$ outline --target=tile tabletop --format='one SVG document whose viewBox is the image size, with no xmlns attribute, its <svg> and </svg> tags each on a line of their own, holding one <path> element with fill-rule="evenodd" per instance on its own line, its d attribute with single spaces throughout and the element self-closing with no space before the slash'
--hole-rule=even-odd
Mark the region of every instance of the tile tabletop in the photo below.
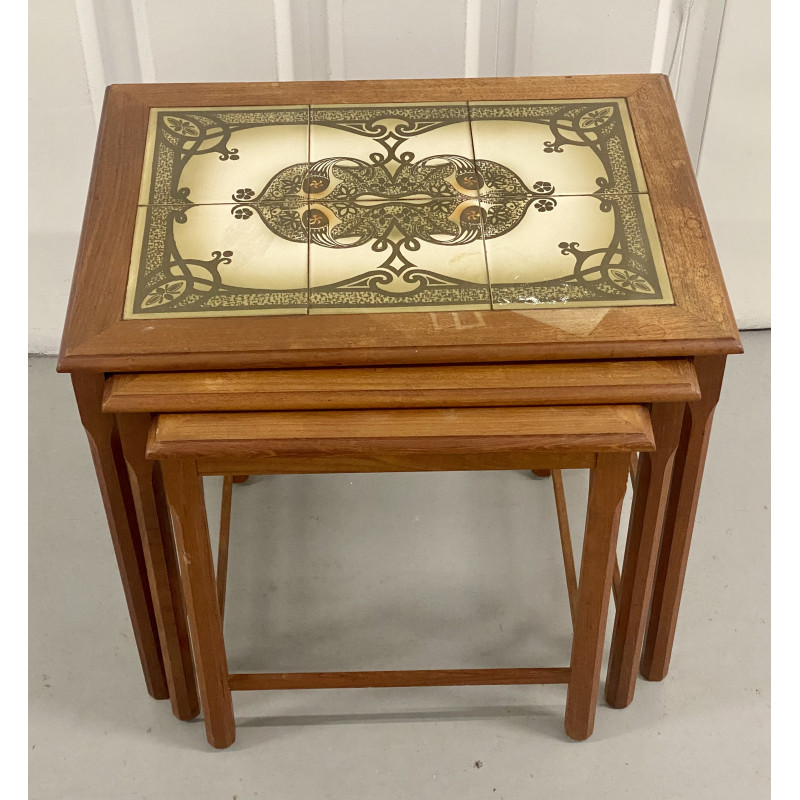
<svg viewBox="0 0 800 800">
<path fill-rule="evenodd" d="M 151 109 L 124 317 L 145 318 L 410 311 L 521 309 L 554 306 L 670 305 L 673 299 L 625 98 L 566 100 L 311 106 L 155 108 Z"/>
</svg>

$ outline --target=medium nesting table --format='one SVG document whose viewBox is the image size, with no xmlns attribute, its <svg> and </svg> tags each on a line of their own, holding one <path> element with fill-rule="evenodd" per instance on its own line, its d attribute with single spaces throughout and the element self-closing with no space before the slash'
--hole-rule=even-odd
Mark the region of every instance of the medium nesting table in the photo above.
<svg viewBox="0 0 800 800">
<path fill-rule="evenodd" d="M 176 715 L 188 720 L 199 711 L 178 570 L 159 468 L 144 458 L 151 413 L 285 409 L 288 395 L 304 410 L 330 409 L 338 373 L 351 387 L 345 408 L 437 407 L 456 391 L 465 406 L 650 403 L 657 450 L 641 456 L 622 577 L 606 692 L 608 703 L 621 708 L 632 700 L 637 668 L 651 681 L 667 674 L 708 440 L 727 355 L 742 350 L 669 87 L 664 75 L 578 77 L 302 83 L 111 86 L 107 91 L 58 369 L 71 374 L 82 422 L 87 431 L 148 690 L 156 698 L 170 697 Z M 292 388 L 282 393 L 276 375 Z"/>
</svg>

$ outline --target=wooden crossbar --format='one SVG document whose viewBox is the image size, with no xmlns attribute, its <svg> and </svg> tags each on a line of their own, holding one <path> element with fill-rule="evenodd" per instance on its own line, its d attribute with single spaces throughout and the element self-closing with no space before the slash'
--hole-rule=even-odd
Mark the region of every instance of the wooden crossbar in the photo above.
<svg viewBox="0 0 800 800">
<path fill-rule="evenodd" d="M 227 675 L 230 690 L 257 690 L 400 687 L 484 685 L 565 684 L 569 682 L 570 667 L 552 668 L 449 669 L 445 670 L 361 671 L 343 672 L 275 673 L 236 673 Z"/>
</svg>

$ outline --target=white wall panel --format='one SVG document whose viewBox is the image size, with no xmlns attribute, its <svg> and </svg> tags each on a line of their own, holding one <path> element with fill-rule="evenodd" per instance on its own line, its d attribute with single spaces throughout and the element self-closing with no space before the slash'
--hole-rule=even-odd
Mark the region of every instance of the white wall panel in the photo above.
<svg viewBox="0 0 800 800">
<path fill-rule="evenodd" d="M 294 80 L 321 80 L 338 79 L 332 76 L 329 53 L 329 30 L 335 27 L 340 27 L 341 3 L 327 3 L 323 0 L 304 0 L 300 2 L 288 0 L 277 0 L 276 6 L 284 5 L 291 11 L 292 45 L 291 55 Z M 339 51 L 339 56 L 343 57 L 341 35 L 338 35 L 339 44 L 333 43 Z M 279 63 L 287 59 L 279 59 Z"/>
<path fill-rule="evenodd" d="M 82 0 L 77 5 L 87 7 L 83 12 L 84 42 L 93 34 L 90 27 L 93 21 L 100 50 L 101 65 L 91 65 L 100 67 L 104 84 L 135 82 L 144 80 L 145 72 L 150 72 L 152 81 L 153 63 L 150 53 L 146 9 L 143 2 L 120 2 L 116 0 Z M 90 5 L 93 11 L 87 10 Z"/>
<path fill-rule="evenodd" d="M 533 29 L 530 41 L 529 74 L 552 75 L 649 72 L 659 0 L 617 0 L 601 2 L 587 2 L 583 0 L 540 0 L 532 4 L 521 0 L 520 7 L 534 6 Z"/>
<path fill-rule="evenodd" d="M 156 80 L 162 82 L 272 81 L 278 79 L 274 5 L 268 0 L 230 0 L 224 3 L 211 0 L 146 0 L 147 20 Z M 122 6 L 124 2 L 116 0 L 115 5 Z"/>
<path fill-rule="evenodd" d="M 467 5 L 463 0 L 361 0 L 342 0 L 342 25 L 344 49 L 344 78 L 351 79 L 458 77 L 464 75 L 464 45 Z"/>
<path fill-rule="evenodd" d="M 29 43 L 31 57 L 29 70 L 29 347 L 36 352 L 56 352 L 60 339 L 74 264 L 93 154 L 96 128 L 93 108 L 84 66 L 78 18 L 72 3 L 52 3 L 47 0 L 30 0 L 29 11 L 32 22 Z"/>
<path fill-rule="evenodd" d="M 669 75 L 694 163 L 698 165 L 703 195 L 739 322 L 751 326 L 768 325 L 768 117 L 768 0 L 726 0 L 716 0 L 229 0 L 224 5 L 215 0 L 30 0 L 30 147 L 31 244 L 30 248 L 31 348 L 54 353 L 58 346 L 79 233 L 102 95 L 108 82 L 195 82 L 406 78 L 633 72 L 663 72 Z M 746 186 L 748 200 L 735 200 Z"/>
<path fill-rule="evenodd" d="M 464 55 L 468 61 L 471 57 L 476 62 L 477 70 L 469 73 L 470 77 L 508 76 L 529 74 L 526 67 L 521 70 L 517 68 L 515 61 L 519 48 L 528 55 L 530 48 L 529 42 L 532 26 L 527 31 L 524 26 L 520 36 L 519 26 L 520 18 L 526 8 L 533 10 L 536 4 L 525 0 L 468 0 L 468 8 L 478 28 L 477 47 L 471 42 L 468 30 L 466 45 L 468 52 Z M 476 60 L 472 54 L 475 49 L 478 55 Z"/>
<path fill-rule="evenodd" d="M 768 92 L 770 81 L 770 24 L 768 3 L 764 0 L 728 0 L 698 170 L 698 179 L 705 207 L 735 313 L 740 326 L 749 328 L 770 327 L 770 100 Z"/>
<path fill-rule="evenodd" d="M 722 21 L 726 0 L 662 0 L 656 34 L 652 71 L 668 74 L 683 128 L 693 165 L 697 167 L 702 140 L 721 31 Z M 667 24 L 663 26 L 665 8 L 670 9 Z M 663 49 L 658 46 L 663 42 Z"/>
</svg>

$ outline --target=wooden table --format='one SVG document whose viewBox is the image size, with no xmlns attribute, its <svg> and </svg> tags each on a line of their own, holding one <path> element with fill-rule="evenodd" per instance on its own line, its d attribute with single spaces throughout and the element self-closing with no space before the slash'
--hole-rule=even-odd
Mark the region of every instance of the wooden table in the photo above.
<svg viewBox="0 0 800 800">
<path fill-rule="evenodd" d="M 621 607 L 633 611 L 652 602 L 641 667 L 644 677 L 659 681 L 668 669 L 705 454 L 727 355 L 742 350 L 671 93 L 665 76 L 625 75 L 451 80 L 111 86 L 107 91 L 58 369 L 71 374 L 82 421 L 88 434 L 148 690 L 155 697 L 170 696 L 179 717 L 198 713 L 179 587 L 167 574 L 154 586 L 153 552 L 174 572 L 174 555 L 158 533 L 168 526 L 159 475 L 143 460 L 147 415 L 102 413 L 105 379 L 113 374 L 196 372 L 417 365 L 436 371 L 439 365 L 681 358 L 693 361 L 703 397 L 663 416 L 664 436 L 677 444 L 671 486 L 651 486 L 649 458 L 642 459 L 631 525 L 664 529 L 658 565 L 638 565 L 639 584 L 623 576 Z M 611 661 L 638 662 L 643 633 L 628 629 L 618 618 Z M 163 659 L 184 665 L 185 684 L 167 687 Z M 633 683 L 607 688 L 612 706 L 631 702 Z"/>
</svg>

